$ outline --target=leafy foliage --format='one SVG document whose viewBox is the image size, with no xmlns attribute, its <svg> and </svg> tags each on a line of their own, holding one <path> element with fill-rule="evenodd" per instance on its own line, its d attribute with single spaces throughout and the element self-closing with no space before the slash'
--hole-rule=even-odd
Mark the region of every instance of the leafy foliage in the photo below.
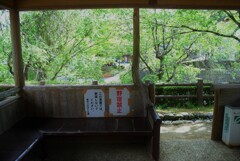
<svg viewBox="0 0 240 161">
<path fill-rule="evenodd" d="M 21 12 L 21 29 L 22 47 L 24 62 L 24 76 L 28 83 L 36 83 L 42 79 L 49 83 L 82 83 L 89 82 L 93 79 L 103 81 L 104 73 L 103 67 L 107 64 L 114 64 L 116 59 L 122 61 L 124 55 L 132 55 L 133 51 L 133 9 L 112 9 L 106 10 L 81 10 L 29 12 Z M 240 11 L 200 10 L 172 10 L 142 9 L 140 13 L 140 32 L 141 36 L 140 47 L 141 56 L 140 73 L 143 82 L 146 80 L 150 80 L 155 83 L 186 83 L 195 82 L 200 76 L 207 82 L 239 81 L 240 39 Z M 0 83 L 13 83 L 13 74 L 12 55 L 10 39 L 9 19 L 0 23 Z M 120 68 L 110 68 L 109 74 L 116 74 L 120 73 L 121 83 L 132 83 L 131 72 L 127 68 L 124 74 Z M 6 11 L 0 11 L 0 17 L 8 18 Z"/>
</svg>

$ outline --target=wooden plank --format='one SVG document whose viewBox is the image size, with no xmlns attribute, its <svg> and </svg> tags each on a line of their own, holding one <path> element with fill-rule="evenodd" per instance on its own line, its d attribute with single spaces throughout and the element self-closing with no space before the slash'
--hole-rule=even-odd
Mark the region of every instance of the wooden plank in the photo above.
<svg viewBox="0 0 240 161">
<path fill-rule="evenodd" d="M 30 86 L 24 87 L 24 96 L 28 103 L 29 107 L 29 111 L 31 111 L 30 116 L 35 116 L 34 113 L 39 117 L 48 117 L 69 118 L 73 118 L 86 117 L 85 113 L 84 102 L 84 89 L 93 89 L 93 86 L 61 86 L 56 85 L 52 86 Z M 137 90 L 132 90 L 130 96 L 131 94 L 131 100 L 133 100 L 131 103 L 131 117 L 137 117 L 144 116 L 143 113 L 144 108 L 143 108 L 141 103 L 139 94 L 138 94 Z M 131 89 L 134 85 L 118 86 L 108 86 L 98 86 L 98 88 L 103 90 L 105 93 L 106 110 L 105 117 L 113 117 L 115 116 L 108 115 L 109 109 L 107 102 L 109 97 L 108 90 L 111 87 L 120 88 L 125 87 Z"/>
<path fill-rule="evenodd" d="M 160 153 L 159 155 L 160 149 L 160 126 L 161 122 L 159 118 L 158 120 L 155 120 L 154 125 L 153 131 L 152 144 L 152 156 L 154 160 L 158 161 L 160 156 L 159 157 Z"/>
<path fill-rule="evenodd" d="M 104 119 L 98 118 L 90 119 L 92 118 L 88 119 L 90 118 L 86 119 L 87 123 L 86 126 L 87 124 L 87 129 L 85 129 L 89 132 L 93 131 L 93 132 L 97 131 L 95 132 L 100 131 L 106 131 L 105 126 L 105 124 Z"/>
<path fill-rule="evenodd" d="M 20 87 L 20 88 L 24 87 L 25 83 L 24 79 L 23 68 L 22 50 L 21 45 L 20 27 L 20 24 L 19 11 L 15 10 L 10 10 L 10 17 L 11 33 L 11 37 L 13 54 L 13 58 L 14 74 L 14 78 L 16 87 Z"/>
<path fill-rule="evenodd" d="M 133 119 L 134 123 L 134 127 L 135 131 L 151 131 L 152 130 L 150 126 L 150 122 L 145 118 L 135 118 Z"/>
<path fill-rule="evenodd" d="M 59 130 L 62 132 L 72 131 L 75 132 L 86 131 L 86 121 L 83 120 L 85 119 L 67 119 L 70 121 L 65 121 L 65 122 L 64 126 Z"/>
<path fill-rule="evenodd" d="M 44 117 L 45 115 L 44 102 L 43 97 L 44 95 L 42 91 L 36 91 L 34 96 L 35 102 L 35 107 L 32 107 L 34 111 L 33 114 L 35 114 L 35 117 Z"/>
<path fill-rule="evenodd" d="M 148 5 L 149 1 L 147 0 L 90 0 L 86 1 L 80 0 L 70 0 L 72 1 L 66 0 L 41 0 L 41 2 L 40 2 L 36 0 L 20 0 L 22 1 L 17 1 L 17 6 L 19 10 L 32 10 L 51 9 L 69 9 L 88 8 L 105 8 L 128 7 L 136 5 L 136 6 L 143 5 Z"/>
<path fill-rule="evenodd" d="M 10 96 L 17 94 L 19 91 L 20 93 L 20 88 L 12 88 L 14 89 L 10 89 L 6 91 L 0 93 L 0 101 Z"/>
<path fill-rule="evenodd" d="M 65 117 L 69 116 L 68 115 L 68 110 L 67 109 L 68 105 L 67 94 L 65 90 L 64 89 L 60 91 L 60 99 L 59 97 L 60 105 L 60 116 Z"/>
<path fill-rule="evenodd" d="M 224 111 L 225 105 L 227 105 L 239 107 L 240 105 L 240 95 L 239 90 L 240 92 L 240 86 L 238 85 L 236 86 L 230 85 L 230 87 L 228 87 L 225 85 L 224 84 L 222 90 L 220 87 L 216 89 L 215 88 L 214 111 L 213 119 L 212 134 L 212 140 L 221 140 L 222 138 L 223 121 L 224 117 Z"/>
<path fill-rule="evenodd" d="M 238 0 L 157 0 L 157 5 L 162 8 L 167 8 L 184 9 L 239 9 L 240 7 L 240 1 Z"/>
<path fill-rule="evenodd" d="M 14 6 L 20 10 L 33 10 L 56 9 L 64 9 L 97 8 L 137 8 L 135 7 L 142 8 L 161 8 L 180 9 L 178 8 L 187 9 L 238 9 L 240 8 L 240 4 L 239 0 L 203 0 L 199 1 L 189 0 L 90 0 L 86 1 L 80 0 L 40 0 L 42 1 L 34 0 L 17 0 L 16 2 L 16 6 Z"/>
<path fill-rule="evenodd" d="M 1 105 L 0 108 L 0 135 L 11 127 L 18 121 L 22 119 L 25 115 L 24 107 L 23 107 L 21 102 L 22 100 L 17 97 L 11 100 L 6 100 L 1 102 L 6 102 L 6 103 Z M 20 110 L 23 113 L 19 113 Z"/>
<path fill-rule="evenodd" d="M 219 104 L 219 100 L 220 90 L 218 89 L 219 90 L 215 90 L 214 104 L 213 119 L 212 128 L 211 139 L 213 140 L 217 140 L 221 139 L 219 137 L 218 130 L 219 126 L 217 118 L 218 118 L 219 108 L 218 109 Z"/>
<path fill-rule="evenodd" d="M 44 112 L 44 116 L 51 117 L 53 114 L 53 108 L 52 101 L 51 92 L 45 91 L 43 93 L 43 100 Z"/>
<path fill-rule="evenodd" d="M 119 118 L 118 121 L 117 131 L 133 131 L 134 127 L 132 123 L 132 119 L 128 118 Z"/>
<path fill-rule="evenodd" d="M 0 0 L 0 10 L 1 8 L 4 9 L 13 9 L 14 8 L 14 4 L 13 0 Z"/>
</svg>

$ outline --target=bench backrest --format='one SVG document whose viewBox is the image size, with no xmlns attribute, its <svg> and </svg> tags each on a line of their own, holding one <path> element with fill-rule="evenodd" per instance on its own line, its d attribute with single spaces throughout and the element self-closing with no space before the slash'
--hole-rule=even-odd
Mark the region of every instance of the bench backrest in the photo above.
<svg viewBox="0 0 240 161">
<path fill-rule="evenodd" d="M 135 86 L 131 85 L 121 85 L 108 86 L 104 85 L 82 86 L 65 86 L 53 85 L 45 86 L 28 86 L 24 87 L 24 97 L 27 103 L 27 110 L 28 116 L 33 117 L 47 117 L 70 118 L 93 117 L 142 117 L 146 115 L 146 107 L 143 106 L 143 100 L 140 95 L 138 90 Z"/>
</svg>

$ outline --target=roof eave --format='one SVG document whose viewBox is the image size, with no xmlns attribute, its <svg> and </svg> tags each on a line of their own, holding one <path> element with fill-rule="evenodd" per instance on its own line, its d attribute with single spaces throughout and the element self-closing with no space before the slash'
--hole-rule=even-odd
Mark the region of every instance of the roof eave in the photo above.
<svg viewBox="0 0 240 161">
<path fill-rule="evenodd" d="M 0 9 L 13 9 L 14 7 L 14 1 L 12 0 L 0 0 Z"/>
</svg>

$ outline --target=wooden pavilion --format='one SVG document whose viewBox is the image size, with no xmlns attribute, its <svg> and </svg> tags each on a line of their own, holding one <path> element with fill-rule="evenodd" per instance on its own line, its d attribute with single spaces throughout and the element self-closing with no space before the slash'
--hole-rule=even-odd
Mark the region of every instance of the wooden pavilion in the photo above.
<svg viewBox="0 0 240 161">
<path fill-rule="evenodd" d="M 148 147 L 149 152 L 154 160 L 159 160 L 159 133 L 161 121 L 153 108 L 154 100 L 154 87 L 148 83 L 144 85 L 140 82 L 138 71 L 139 59 L 139 8 L 146 8 L 192 9 L 240 9 L 240 0 L 144 0 L 87 0 L 89 1 L 78 0 L 0 0 L 0 9 L 6 9 L 10 11 L 11 33 L 13 52 L 15 88 L 0 95 L 5 97 L 13 93 L 19 93 L 16 97 L 10 98 L 0 102 L 0 160 L 4 161 L 17 160 L 27 160 L 28 154 L 34 146 L 38 146 L 42 139 L 57 136 L 63 138 L 75 137 L 84 139 L 89 137 L 115 139 L 120 140 L 124 139 L 145 142 Z M 19 12 L 24 11 L 66 9 L 96 9 L 99 8 L 134 8 L 134 38 L 133 75 L 134 85 L 112 86 L 101 86 L 97 85 L 87 86 L 25 86 L 23 71 L 23 62 L 21 46 L 20 23 Z M 215 104 L 214 118 L 212 140 L 221 140 L 223 108 L 224 103 L 220 102 Z M 235 92 L 226 92 L 231 99 L 227 99 L 229 104 L 240 104 L 239 97 L 240 99 L 239 86 L 223 88 L 228 90 L 234 88 Z M 219 102 L 221 91 L 220 87 L 215 98 L 216 102 Z M 98 112 L 91 111 L 93 102 L 97 104 Z M 120 104 L 115 99 L 121 99 Z M 97 98 L 98 102 L 94 102 L 94 98 Z M 149 97 L 146 102 L 145 97 Z"/>
</svg>

